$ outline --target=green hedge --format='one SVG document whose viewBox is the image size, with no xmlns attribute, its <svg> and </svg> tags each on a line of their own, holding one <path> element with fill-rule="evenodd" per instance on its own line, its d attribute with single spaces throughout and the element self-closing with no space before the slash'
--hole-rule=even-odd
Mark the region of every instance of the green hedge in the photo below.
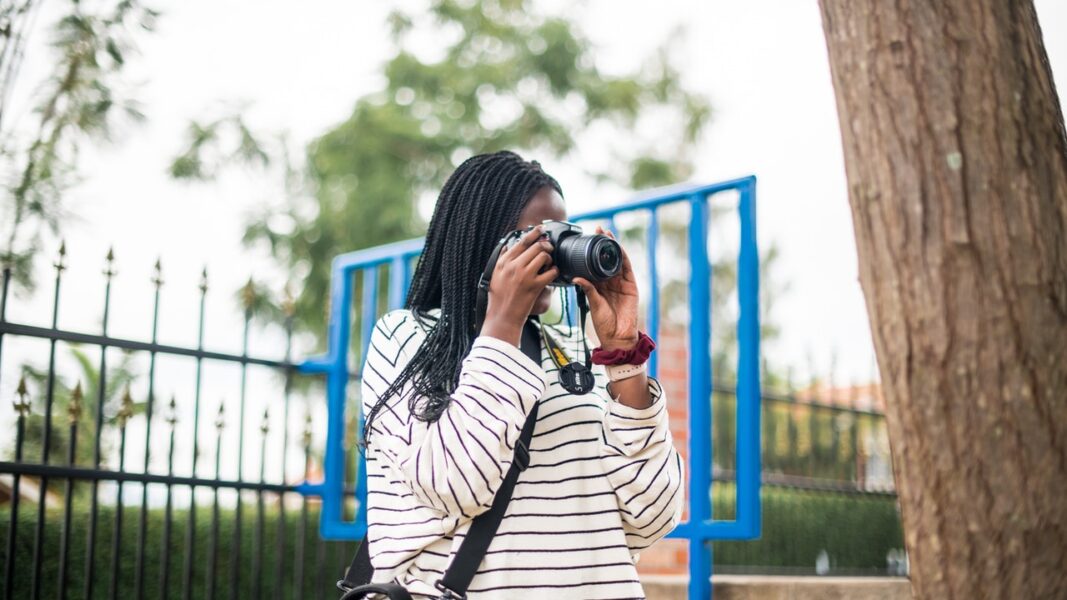
<svg viewBox="0 0 1067 600">
<path fill-rule="evenodd" d="M 813 572 L 819 551 L 827 550 L 834 570 L 858 572 L 885 569 L 887 551 L 904 546 L 894 498 L 805 491 L 765 487 L 763 493 L 763 535 L 757 542 L 713 542 L 713 559 L 717 570 L 733 570 Z M 281 572 L 277 570 L 279 513 L 276 501 L 268 495 L 265 502 L 261 549 L 262 597 L 334 598 L 333 585 L 354 551 L 355 544 L 319 541 L 317 504 L 309 506 L 305 532 L 303 575 L 298 583 L 296 559 L 300 509 L 287 508 Z M 29 597 L 36 518 L 36 504 L 20 504 L 16 558 L 15 597 Z M 149 509 L 144 560 L 145 598 L 161 598 L 160 579 L 165 514 L 162 509 Z M 84 590 L 84 569 L 89 509 L 81 500 L 73 507 L 68 578 L 71 597 L 81 597 Z M 119 598 L 134 597 L 137 542 L 141 511 L 134 505 L 123 510 L 123 537 L 119 576 Z M 45 521 L 41 597 L 56 597 L 63 509 L 48 509 Z M 95 597 L 105 598 L 111 579 L 111 552 L 115 507 L 101 507 L 97 519 Z M 192 598 L 206 598 L 212 511 L 210 505 L 197 508 Z M 254 501 L 243 506 L 238 597 L 251 598 L 257 508 Z M 216 598 L 229 598 L 235 516 L 233 508 L 220 509 Z M 182 597 L 187 509 L 173 512 L 169 562 L 170 572 L 168 589 L 172 598 Z M 716 518 L 733 518 L 733 485 L 716 483 L 713 499 Z M 0 507 L 0 564 L 5 564 L 10 506 Z M 281 577 L 281 594 L 277 589 L 278 573 Z"/>
<path fill-rule="evenodd" d="M 817 556 L 823 549 L 829 554 L 832 569 L 839 572 L 858 572 L 882 570 L 886 568 L 886 556 L 890 549 L 903 549 L 903 534 L 895 499 L 891 496 L 852 494 L 779 488 L 764 486 L 762 494 L 762 537 L 757 541 L 713 542 L 713 563 L 718 567 L 762 566 L 765 571 L 814 571 Z M 713 511 L 717 518 L 733 518 L 733 484 L 716 484 L 713 496 Z"/>
<path fill-rule="evenodd" d="M 262 598 L 335 598 L 334 585 L 356 549 L 353 542 L 323 542 L 319 540 L 317 505 L 310 505 L 305 529 L 302 581 L 297 582 L 297 540 L 301 512 L 299 508 L 286 508 L 284 546 L 281 550 L 282 568 L 277 570 L 279 519 L 277 500 L 267 496 L 263 513 L 263 535 L 260 547 Z M 14 581 L 16 598 L 30 597 L 37 512 L 36 503 L 23 503 L 19 506 Z M 73 507 L 68 569 L 68 589 L 72 598 L 85 597 L 85 563 L 89 517 L 88 502 L 80 502 Z M 62 508 L 46 510 L 41 571 L 41 598 L 57 598 L 61 537 L 64 516 Z M 122 539 L 118 581 L 118 598 L 135 598 L 138 534 L 141 512 L 139 506 L 126 506 L 123 511 Z M 165 514 L 163 509 L 148 510 L 144 559 L 144 586 L 146 598 L 160 598 Z M 115 511 L 112 505 L 98 510 L 93 598 L 107 598 L 111 575 Z M 192 598 L 207 598 L 212 507 L 197 506 L 192 581 Z M 242 509 L 240 554 L 238 568 L 239 598 L 252 598 L 257 516 L 257 503 L 246 501 Z M 220 508 L 215 599 L 230 598 L 230 575 L 233 564 L 235 512 L 232 508 Z M 185 509 L 173 511 L 170 545 L 168 590 L 171 598 L 181 598 L 184 584 L 185 539 L 189 512 Z M 10 505 L 0 506 L 0 565 L 6 564 L 8 531 L 10 526 Z"/>
</svg>

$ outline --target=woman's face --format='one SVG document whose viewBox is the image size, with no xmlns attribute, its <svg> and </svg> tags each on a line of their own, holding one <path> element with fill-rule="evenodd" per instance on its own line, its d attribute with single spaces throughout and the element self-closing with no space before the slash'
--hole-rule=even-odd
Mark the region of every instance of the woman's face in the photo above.
<svg viewBox="0 0 1067 600">
<path fill-rule="evenodd" d="M 522 229 L 539 224 L 545 220 L 566 220 L 567 216 L 566 210 L 562 196 L 551 186 L 543 186 L 532 196 L 519 216 L 518 229 Z M 537 315 L 545 313 L 550 307 L 553 287 L 547 285 L 534 302 L 530 315 Z"/>
</svg>

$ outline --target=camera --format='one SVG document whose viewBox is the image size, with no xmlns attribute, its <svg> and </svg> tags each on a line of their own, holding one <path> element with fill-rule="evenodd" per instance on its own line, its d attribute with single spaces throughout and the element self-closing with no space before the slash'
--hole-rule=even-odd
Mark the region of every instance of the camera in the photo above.
<svg viewBox="0 0 1067 600">
<path fill-rule="evenodd" d="M 599 234 L 584 235 L 580 226 L 564 221 L 545 220 L 542 224 L 546 238 L 553 246 L 552 257 L 553 263 L 559 270 L 559 276 L 549 285 L 558 286 L 573 285 L 572 281 L 574 277 L 581 277 L 591 282 L 599 282 L 615 276 L 620 272 L 622 265 L 622 249 L 615 240 L 605 235 Z M 500 241 L 499 248 L 514 246 L 524 234 L 534 228 L 528 228 L 511 232 Z M 494 252 L 487 272 L 491 272 L 499 252 Z"/>
</svg>

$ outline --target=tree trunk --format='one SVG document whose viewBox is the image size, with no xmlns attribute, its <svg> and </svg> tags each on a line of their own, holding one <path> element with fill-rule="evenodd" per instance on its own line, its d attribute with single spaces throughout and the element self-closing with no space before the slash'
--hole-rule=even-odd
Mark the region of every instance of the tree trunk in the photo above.
<svg viewBox="0 0 1067 600">
<path fill-rule="evenodd" d="M 924 598 L 1067 598 L 1067 138 L 1035 11 L 1030 0 L 820 0 L 840 120 L 862 284 L 887 401 L 888 423 L 915 595 Z"/>
</svg>

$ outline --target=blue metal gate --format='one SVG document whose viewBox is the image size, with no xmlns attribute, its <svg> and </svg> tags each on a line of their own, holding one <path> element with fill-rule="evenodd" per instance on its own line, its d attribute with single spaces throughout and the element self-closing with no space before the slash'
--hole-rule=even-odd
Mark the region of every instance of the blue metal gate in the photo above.
<svg viewBox="0 0 1067 600">
<path fill-rule="evenodd" d="M 688 372 L 689 408 L 689 520 L 679 525 L 668 537 L 689 539 L 689 598 L 711 598 L 711 540 L 750 540 L 760 537 L 760 498 L 759 265 L 756 236 L 755 176 L 708 185 L 694 186 L 638 199 L 619 206 L 572 216 L 571 221 L 607 221 L 609 229 L 615 231 L 616 217 L 625 213 L 645 213 L 649 278 L 646 320 L 650 334 L 655 338 L 660 318 L 660 280 L 656 254 L 659 231 L 659 211 L 670 205 L 687 203 L 691 212 L 687 230 L 690 272 L 688 287 L 690 307 L 701 307 L 690 311 Z M 320 533 L 325 539 L 360 539 L 366 530 L 365 500 L 367 491 L 361 455 L 355 491 L 358 509 L 354 520 L 344 519 L 346 457 L 345 453 L 346 399 L 350 376 L 351 319 L 355 278 L 358 272 L 362 282 L 360 343 L 363 357 L 379 314 L 379 281 L 382 270 L 388 270 L 388 309 L 400 308 L 406 294 L 413 261 L 422 249 L 423 239 L 415 239 L 341 255 L 333 260 L 327 354 L 305 360 L 299 368 L 305 373 L 320 373 L 326 376 L 328 412 L 324 481 L 299 485 L 298 492 L 322 498 Z M 714 520 L 711 508 L 712 457 L 711 430 L 712 373 L 710 352 L 711 328 L 711 265 L 708 252 L 710 206 L 715 196 L 728 192 L 737 193 L 740 236 L 738 251 L 738 338 L 736 450 L 736 512 L 734 521 Z M 655 376 L 658 371 L 654 352 L 649 371 Z"/>
</svg>

